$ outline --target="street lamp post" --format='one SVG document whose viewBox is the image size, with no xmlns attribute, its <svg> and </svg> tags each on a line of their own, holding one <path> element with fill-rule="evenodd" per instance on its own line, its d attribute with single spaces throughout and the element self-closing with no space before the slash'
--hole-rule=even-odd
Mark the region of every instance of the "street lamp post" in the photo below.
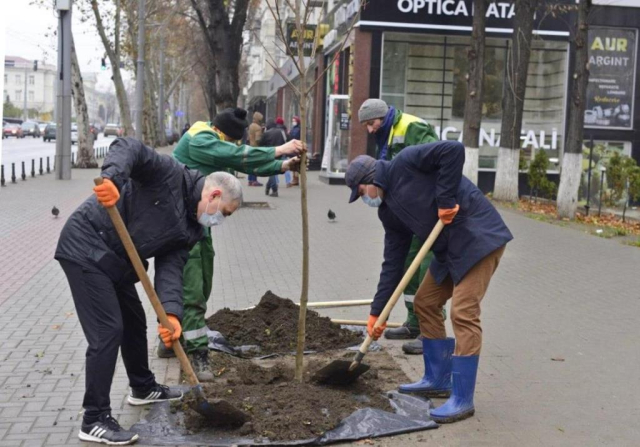
<svg viewBox="0 0 640 447">
<path fill-rule="evenodd" d="M 142 140 L 143 131 L 142 130 L 144 102 L 144 64 L 145 28 L 145 0 L 138 0 L 138 51 L 137 66 L 136 89 L 136 124 L 135 135 L 138 140 Z"/>
<path fill-rule="evenodd" d="M 56 179 L 63 180 L 71 180 L 71 174 L 71 53 L 71 28 L 72 0 L 57 0 L 56 7 L 59 16 L 58 33 L 58 68 L 56 122 L 56 142 L 55 171 Z"/>
</svg>

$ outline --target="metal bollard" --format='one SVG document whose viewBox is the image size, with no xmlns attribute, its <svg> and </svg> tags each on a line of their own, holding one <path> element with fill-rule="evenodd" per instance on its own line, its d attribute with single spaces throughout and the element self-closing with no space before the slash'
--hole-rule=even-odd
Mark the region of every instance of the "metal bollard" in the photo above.
<svg viewBox="0 0 640 447">
<path fill-rule="evenodd" d="M 21 173 L 21 178 L 24 182 L 26 179 L 25 167 L 25 163 L 23 160 L 21 163 L 22 172 Z"/>
<path fill-rule="evenodd" d="M 1 165 L 0 168 L 0 186 L 4 187 L 5 186 L 5 184 L 4 165 Z"/>
<path fill-rule="evenodd" d="M 40 157 L 40 161 L 39 172 L 40 175 L 43 175 L 43 159 L 44 158 Z"/>
<path fill-rule="evenodd" d="M 34 178 L 35 176 L 35 161 L 36 160 L 32 159 L 31 172 L 31 177 Z"/>
<path fill-rule="evenodd" d="M 49 156 L 47 156 L 46 161 L 47 159 L 46 168 L 46 172 L 49 173 L 50 173 L 50 163 Z"/>
<path fill-rule="evenodd" d="M 15 168 L 15 163 L 12 163 L 12 169 L 11 182 L 15 184 L 16 183 Z"/>
<path fill-rule="evenodd" d="M 74 164 L 74 154 L 75 153 L 71 152 L 71 164 L 72 168 Z"/>
</svg>

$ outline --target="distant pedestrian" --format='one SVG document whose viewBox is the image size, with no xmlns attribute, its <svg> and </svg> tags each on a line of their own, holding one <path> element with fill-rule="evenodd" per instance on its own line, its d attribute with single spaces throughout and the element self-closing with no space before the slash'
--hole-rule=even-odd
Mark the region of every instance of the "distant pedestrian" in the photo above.
<svg viewBox="0 0 640 447">
<path fill-rule="evenodd" d="M 249 127 L 248 133 L 249 139 L 248 145 L 254 147 L 258 147 L 263 133 L 263 121 L 264 117 L 262 113 L 256 111 L 253 115 L 253 120 Z M 248 186 L 262 186 L 255 174 L 248 174 Z"/>
<path fill-rule="evenodd" d="M 277 118 L 276 121 L 270 121 L 266 127 L 266 131 L 263 135 L 259 145 L 263 146 L 279 146 L 286 143 L 287 139 L 286 130 L 284 126 L 284 120 L 281 118 Z M 270 176 L 265 189 L 265 194 L 274 197 L 278 197 L 278 189 L 279 179 L 277 174 Z"/>
<path fill-rule="evenodd" d="M 181 132 L 181 136 L 182 136 L 188 131 L 191 126 L 190 123 L 186 122 Z"/>
</svg>

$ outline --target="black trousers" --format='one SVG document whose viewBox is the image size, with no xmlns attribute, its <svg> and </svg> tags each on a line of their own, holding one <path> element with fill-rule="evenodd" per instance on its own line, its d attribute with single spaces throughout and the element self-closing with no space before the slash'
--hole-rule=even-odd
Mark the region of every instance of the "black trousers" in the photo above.
<svg viewBox="0 0 640 447">
<path fill-rule="evenodd" d="M 134 389 L 144 392 L 156 384 L 154 375 L 149 368 L 148 357 L 146 316 L 134 284 L 118 285 L 98 269 L 90 269 L 61 259 L 60 263 L 67 277 L 79 319 L 88 344 L 86 353 L 85 394 L 83 402 L 85 423 L 91 423 L 104 413 L 110 413 L 110 391 L 119 349 L 120 349 L 130 385 Z"/>
</svg>

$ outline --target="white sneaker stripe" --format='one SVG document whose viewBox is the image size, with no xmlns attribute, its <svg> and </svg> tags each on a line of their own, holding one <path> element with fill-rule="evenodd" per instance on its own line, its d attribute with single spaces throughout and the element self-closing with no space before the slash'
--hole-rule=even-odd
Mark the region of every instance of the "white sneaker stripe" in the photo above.
<svg viewBox="0 0 640 447">
<path fill-rule="evenodd" d="M 95 432 L 100 428 L 98 426 L 94 426 L 90 432 L 89 431 L 89 435 L 94 436 Z"/>
<path fill-rule="evenodd" d="M 107 430 L 105 429 L 101 429 L 99 433 L 97 435 L 100 439 L 105 434 Z"/>
</svg>

